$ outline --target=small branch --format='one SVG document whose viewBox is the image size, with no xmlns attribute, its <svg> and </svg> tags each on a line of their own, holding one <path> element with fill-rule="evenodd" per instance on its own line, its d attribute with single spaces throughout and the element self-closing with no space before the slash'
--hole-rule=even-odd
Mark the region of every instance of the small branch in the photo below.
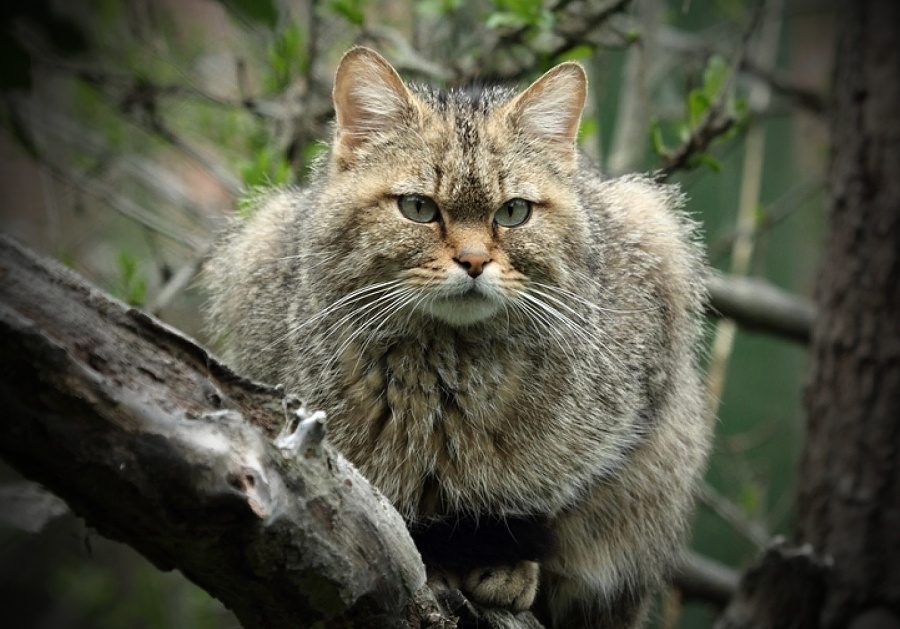
<svg viewBox="0 0 900 629">
<path fill-rule="evenodd" d="M 693 552 L 687 552 L 683 558 L 673 577 L 674 585 L 680 589 L 684 598 L 711 604 L 719 608 L 724 608 L 736 592 L 740 578 L 738 572 L 725 565 Z"/>
<path fill-rule="evenodd" d="M 703 484 L 698 496 L 699 501 L 731 526 L 736 531 L 759 548 L 764 548 L 770 541 L 771 537 L 762 524 L 749 518 L 743 511 L 717 492 L 707 484 Z"/>
<path fill-rule="evenodd" d="M 742 64 L 741 69 L 755 79 L 764 83 L 775 93 L 791 101 L 800 107 L 816 115 L 821 115 L 825 113 L 827 108 L 827 99 L 823 95 L 795 83 L 782 73 L 772 70 L 767 71 L 751 59 L 745 59 Z"/>
<path fill-rule="evenodd" d="M 392 64 L 400 71 L 416 73 L 435 81 L 452 81 L 457 79 L 456 72 L 452 69 L 428 58 L 413 47 L 403 34 L 393 28 L 380 24 L 365 25 L 362 34 L 362 40 L 375 42 L 382 47 L 386 42 L 390 47 Z"/>
<path fill-rule="evenodd" d="M 676 171 L 687 168 L 692 156 L 705 152 L 715 139 L 730 131 L 737 121 L 733 116 L 721 112 L 719 107 L 712 105 L 703 119 L 684 142 L 675 149 L 663 155 L 663 165 L 656 173 L 656 177 L 661 181 L 665 181 L 670 175 Z"/>
<path fill-rule="evenodd" d="M 755 220 L 750 229 L 757 234 L 766 232 L 793 215 L 807 204 L 811 198 L 823 189 L 823 181 L 817 177 L 811 180 L 799 183 L 788 190 L 775 200 L 756 212 Z M 708 257 L 711 263 L 715 263 L 730 252 L 735 241 L 746 236 L 747 232 L 736 227 L 730 231 L 722 235 L 709 245 L 708 252 Z"/>
<path fill-rule="evenodd" d="M 78 182 L 88 178 L 101 181 L 96 175 L 101 167 L 92 168 L 88 173 L 76 174 L 66 168 L 49 163 L 51 153 L 55 155 L 61 141 L 75 148 L 80 152 L 89 152 L 92 159 L 109 162 L 109 170 L 115 173 L 120 171 L 133 177 L 143 186 L 183 211 L 184 215 L 202 232 L 210 232 L 210 226 L 203 209 L 193 202 L 184 187 L 174 185 L 171 178 L 159 175 L 157 164 L 137 155 L 118 152 L 106 142 L 101 134 L 87 130 L 65 115 L 50 111 L 38 112 L 20 102 L 15 107 L 13 114 L 23 121 L 27 121 L 35 136 L 33 142 L 42 146 L 52 145 L 55 151 L 38 150 L 36 158 L 50 170 L 65 179 Z"/>
<path fill-rule="evenodd" d="M 181 266 L 161 288 L 155 296 L 146 306 L 147 311 L 156 316 L 171 303 L 173 299 L 190 285 L 199 272 L 203 263 L 209 254 L 211 247 L 207 247 L 204 251 L 192 257 L 188 262 Z"/>
<path fill-rule="evenodd" d="M 138 224 L 196 253 L 204 250 L 206 245 L 187 235 L 174 229 L 163 220 L 147 211 L 128 197 L 113 192 L 110 187 L 89 176 L 83 176 L 53 162 L 45 154 L 38 154 L 38 159 L 52 174 L 69 183 L 86 194 L 102 202 L 113 210 L 134 221 Z"/>
<path fill-rule="evenodd" d="M 562 41 L 549 52 L 550 58 L 555 58 L 586 42 L 587 37 L 609 21 L 613 16 L 623 12 L 632 0 L 608 0 L 599 6 L 593 2 L 586 2 L 578 3 L 576 11 L 576 3 L 571 3 L 565 10 L 565 23 L 558 29 L 557 34 L 562 37 Z"/>
<path fill-rule="evenodd" d="M 217 181 L 228 193 L 233 198 L 239 198 L 244 191 L 243 183 L 225 166 L 217 160 L 213 159 L 206 155 L 200 150 L 173 132 L 162 120 L 158 115 L 154 114 L 147 124 L 152 133 L 166 142 L 175 149 L 179 151 L 197 163 Z"/>
<path fill-rule="evenodd" d="M 733 55 L 728 74 L 721 86 L 714 102 L 709 106 L 700 122 L 685 141 L 673 151 L 663 155 L 663 164 L 656 174 L 658 180 L 665 181 L 673 172 L 687 167 L 693 156 L 706 151 L 713 140 L 729 131 L 737 121 L 726 109 L 729 97 L 739 68 L 746 56 L 751 37 L 754 33 L 764 11 L 765 2 L 759 2 L 755 8 Z"/>
<path fill-rule="evenodd" d="M 739 69 L 751 79 L 765 83 L 772 91 L 811 113 L 818 115 L 824 114 L 828 104 L 826 96 L 800 84 L 782 72 L 772 69 L 767 71 L 752 59 L 746 58 L 741 61 Z M 682 59 L 705 59 L 715 54 L 722 55 L 727 54 L 723 46 L 708 45 L 710 38 L 684 32 L 671 26 L 665 26 L 659 30 L 659 45 L 668 52 Z"/>
<path fill-rule="evenodd" d="M 710 315 L 730 318 L 747 329 L 771 334 L 806 345 L 810 339 L 812 326 L 816 317 L 816 306 L 810 301 L 790 294 L 760 279 L 725 276 L 713 274 L 708 277 L 707 286 L 710 296 Z"/>
<path fill-rule="evenodd" d="M 585 0 L 579 2 L 561 1 L 552 9 L 556 14 L 557 25 L 553 34 L 558 41 L 548 50 L 541 51 L 541 56 L 551 59 L 555 59 L 580 45 L 588 43 L 589 36 L 603 26 L 614 16 L 624 11 L 632 0 L 610 0 L 600 3 Z M 531 30 L 530 25 L 511 29 L 499 36 L 478 55 L 483 59 L 489 59 L 512 47 L 528 45 L 528 37 Z M 495 78 L 512 81 L 521 81 L 537 63 L 537 57 L 530 56 L 531 62 L 512 63 L 494 74 Z"/>
</svg>

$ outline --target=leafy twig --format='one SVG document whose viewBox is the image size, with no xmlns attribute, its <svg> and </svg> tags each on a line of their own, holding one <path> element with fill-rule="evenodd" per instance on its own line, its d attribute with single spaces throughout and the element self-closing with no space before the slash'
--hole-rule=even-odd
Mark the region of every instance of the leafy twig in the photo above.
<svg viewBox="0 0 900 629">
<path fill-rule="evenodd" d="M 738 120 L 729 110 L 727 106 L 738 69 L 747 53 L 750 40 L 758 25 L 764 10 L 765 2 L 759 2 L 750 19 L 743 33 L 739 44 L 733 55 L 728 72 L 720 87 L 716 98 L 706 110 L 701 120 L 691 132 L 687 139 L 675 149 L 662 155 L 662 166 L 656 173 L 656 177 L 663 182 L 674 172 L 687 167 L 694 156 L 703 153 L 715 139 L 731 130 Z"/>
</svg>

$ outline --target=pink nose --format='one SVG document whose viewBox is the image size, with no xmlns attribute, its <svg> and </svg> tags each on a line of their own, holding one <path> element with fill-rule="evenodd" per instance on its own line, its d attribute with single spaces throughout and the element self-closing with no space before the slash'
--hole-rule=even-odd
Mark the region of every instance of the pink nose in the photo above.
<svg viewBox="0 0 900 629">
<path fill-rule="evenodd" d="M 480 250 L 462 249 L 454 260 L 467 271 L 470 276 L 474 278 L 479 276 L 483 271 L 484 266 L 492 260 L 486 250 Z"/>
</svg>

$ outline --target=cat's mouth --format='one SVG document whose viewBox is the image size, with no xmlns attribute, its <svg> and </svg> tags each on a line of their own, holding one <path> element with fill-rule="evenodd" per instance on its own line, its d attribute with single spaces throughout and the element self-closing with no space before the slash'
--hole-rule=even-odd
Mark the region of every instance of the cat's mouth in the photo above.
<svg viewBox="0 0 900 629">
<path fill-rule="evenodd" d="M 501 309 L 501 304 L 494 295 L 480 287 L 476 282 L 459 292 L 445 295 L 429 301 L 427 307 L 429 314 L 450 324 L 460 326 L 469 325 L 483 321 L 491 317 Z"/>
</svg>

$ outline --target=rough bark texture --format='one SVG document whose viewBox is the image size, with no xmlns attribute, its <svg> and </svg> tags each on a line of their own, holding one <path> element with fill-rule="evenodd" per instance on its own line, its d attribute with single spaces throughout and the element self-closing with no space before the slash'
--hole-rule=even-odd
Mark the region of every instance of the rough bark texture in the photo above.
<svg viewBox="0 0 900 629">
<path fill-rule="evenodd" d="M 454 626 L 438 608 L 425 582 L 424 568 L 400 517 L 343 458 L 315 438 L 287 457 L 266 438 L 284 424 L 283 393 L 240 379 L 185 337 L 148 316 L 108 298 L 62 266 L 39 258 L 0 236 L 0 455 L 23 473 L 54 491 L 101 533 L 135 547 L 163 571 L 176 568 L 232 609 L 245 627 L 299 627 L 321 622 L 340 627 L 391 627 Z"/>
<path fill-rule="evenodd" d="M 801 541 L 812 543 L 817 553 L 833 558 L 833 575 L 821 621 L 821 627 L 874 626 L 900 626 L 900 372 L 900 110 L 900 48 L 897 43 L 900 4 L 894 0 L 867 0 L 844 4 L 843 29 L 838 51 L 833 120 L 830 226 L 824 253 L 824 266 L 817 289 L 820 316 L 813 331 L 807 393 L 808 434 L 800 470 L 798 531 Z"/>
<path fill-rule="evenodd" d="M 820 612 L 825 593 L 828 570 L 826 563 L 814 555 L 810 546 L 797 549 L 788 548 L 783 540 L 776 540 L 755 564 L 750 567 L 742 577 L 736 594 L 714 625 L 714 629 L 818 629 Z"/>
</svg>

